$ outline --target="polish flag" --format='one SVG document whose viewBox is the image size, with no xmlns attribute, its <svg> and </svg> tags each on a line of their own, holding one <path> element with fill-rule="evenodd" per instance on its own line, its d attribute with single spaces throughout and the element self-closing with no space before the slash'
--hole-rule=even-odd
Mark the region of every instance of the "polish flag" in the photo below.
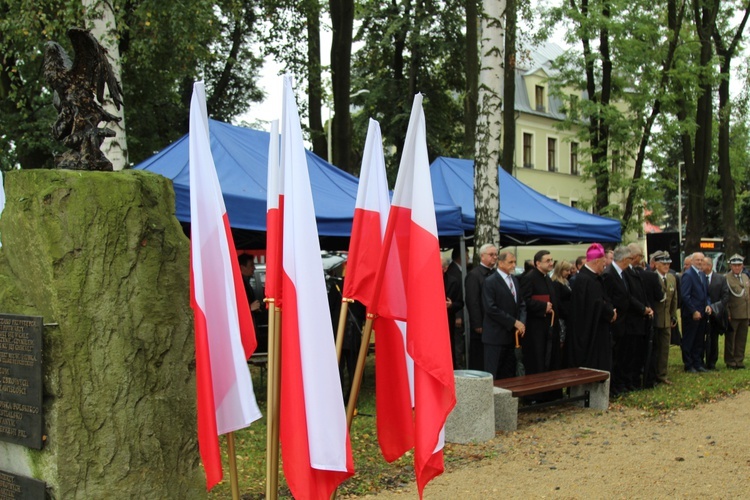
<svg viewBox="0 0 750 500">
<path fill-rule="evenodd" d="M 390 204 L 380 128 L 377 121 L 370 119 L 364 150 L 350 241 L 343 295 L 345 297 L 357 300 L 369 306 L 372 299 L 382 244 L 382 239 L 385 232 Z"/>
<path fill-rule="evenodd" d="M 358 300 L 370 309 L 376 284 L 376 279 L 390 206 L 380 127 L 377 121 L 370 119 L 359 183 L 352 230 L 343 296 Z M 413 399 L 413 362 L 406 352 L 405 343 L 405 323 L 384 317 L 374 319 L 374 328 L 376 339 L 376 406 L 378 438 L 383 456 L 389 462 L 395 461 L 414 446 Z M 389 300 L 404 301 L 403 284 L 399 266 L 391 266 L 380 283 L 388 290 L 386 294 Z"/>
<path fill-rule="evenodd" d="M 444 424 L 456 401 L 448 325 L 445 321 L 445 302 L 441 260 L 437 231 L 426 142 L 426 131 L 421 94 L 416 94 L 414 101 L 384 239 L 384 248 L 376 283 L 387 283 L 386 277 L 398 270 L 403 278 L 401 285 L 402 300 L 394 300 L 393 291 L 384 286 L 376 286 L 373 312 L 381 316 L 407 322 L 406 349 L 414 364 L 414 416 L 415 470 L 420 497 L 430 480 L 443 472 Z M 378 419 L 389 417 L 379 414 Z"/>
<path fill-rule="evenodd" d="M 340 381 L 332 325 L 328 305 L 310 183 L 299 118 L 290 77 L 284 76 L 284 103 L 281 162 L 284 180 L 283 254 L 282 293 L 284 300 L 282 311 L 280 437 L 285 477 L 293 496 L 297 498 L 328 500 L 339 484 L 354 473 L 353 462 Z"/>
<path fill-rule="evenodd" d="M 211 153 L 204 84 L 198 81 L 194 85 L 190 115 L 189 161 L 191 219 L 191 306 L 194 312 L 196 361 L 198 441 L 209 490 L 223 478 L 218 436 L 244 428 L 262 416 L 255 400 L 251 379 L 246 360 L 250 357 L 256 346 L 255 334 L 219 182 Z"/>
<path fill-rule="evenodd" d="M 271 124 L 268 158 L 267 183 L 267 215 L 266 220 L 267 224 L 266 239 L 266 271 L 265 296 L 274 299 L 276 307 L 280 307 L 281 245 L 281 215 L 283 208 L 283 197 L 280 190 L 282 182 L 279 161 L 279 120 L 273 120 Z"/>
</svg>

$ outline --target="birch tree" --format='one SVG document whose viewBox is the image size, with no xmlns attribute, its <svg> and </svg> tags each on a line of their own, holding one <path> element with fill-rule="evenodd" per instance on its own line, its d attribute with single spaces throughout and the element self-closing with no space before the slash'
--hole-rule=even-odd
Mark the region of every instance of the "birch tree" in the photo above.
<svg viewBox="0 0 750 500">
<path fill-rule="evenodd" d="M 502 66 L 504 55 L 504 22 L 503 17 L 506 5 L 505 0 L 483 0 L 481 18 L 480 47 L 480 64 L 478 94 L 478 106 L 476 136 L 474 190 L 476 219 L 474 241 L 475 249 L 488 242 L 499 246 L 499 192 L 497 167 L 501 152 L 503 79 Z"/>
<path fill-rule="evenodd" d="M 112 2 L 100 0 L 82 0 L 85 11 L 86 23 L 94 36 L 107 51 L 109 61 L 117 81 L 122 82 L 122 70 L 115 13 L 114 14 Z M 127 139 L 125 125 L 125 110 L 124 105 L 118 109 L 111 98 L 108 88 L 105 93 L 105 100 L 102 107 L 109 113 L 120 118 L 119 122 L 111 122 L 106 126 L 115 132 L 115 136 L 107 138 L 102 143 L 101 150 L 112 164 L 115 171 L 124 169 L 128 164 L 128 156 Z"/>
</svg>

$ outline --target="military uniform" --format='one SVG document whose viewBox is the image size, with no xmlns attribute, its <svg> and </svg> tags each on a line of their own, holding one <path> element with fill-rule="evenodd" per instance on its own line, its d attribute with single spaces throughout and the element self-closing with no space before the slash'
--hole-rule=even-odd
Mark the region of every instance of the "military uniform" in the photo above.
<svg viewBox="0 0 750 500">
<path fill-rule="evenodd" d="M 728 289 L 726 306 L 730 321 L 731 331 L 726 333 L 725 340 L 724 359 L 727 367 L 737 369 L 744 368 L 744 359 L 748 328 L 748 322 L 750 318 L 750 280 L 741 272 L 737 274 L 731 272 L 726 274 L 726 285 Z M 735 255 L 730 258 L 730 264 L 742 264 L 744 260 L 741 256 Z"/>
<path fill-rule="evenodd" d="M 675 276 L 667 272 L 664 276 L 657 272 L 663 295 L 660 301 L 654 304 L 654 350 L 656 361 L 656 380 L 663 383 L 667 381 L 668 361 L 672 325 L 676 323 L 677 309 L 677 285 Z M 654 260 L 670 264 L 671 260 L 667 252 L 658 251 L 654 255 Z"/>
</svg>

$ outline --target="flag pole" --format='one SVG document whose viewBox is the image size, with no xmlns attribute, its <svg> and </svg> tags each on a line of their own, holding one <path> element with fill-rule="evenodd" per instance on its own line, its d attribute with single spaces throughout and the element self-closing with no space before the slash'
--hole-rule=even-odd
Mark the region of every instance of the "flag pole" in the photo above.
<svg viewBox="0 0 750 500">
<path fill-rule="evenodd" d="M 340 364 L 342 352 L 343 346 L 343 341 L 349 304 L 353 302 L 353 299 L 342 297 L 342 303 L 340 312 L 338 325 L 336 339 L 336 348 L 337 360 Z"/>
<path fill-rule="evenodd" d="M 232 500 L 240 500 L 238 481 L 237 473 L 236 456 L 234 441 L 234 432 L 230 432 L 226 435 L 228 446 L 228 450 L 230 470 L 230 481 L 232 496 Z"/>
<path fill-rule="evenodd" d="M 375 315 L 371 313 L 367 313 L 366 321 L 362 335 L 362 339 L 358 358 L 355 370 L 348 401 L 346 414 L 348 427 L 351 428 L 354 413 L 362 380 L 367 353 L 369 348 L 372 326 Z"/>
<path fill-rule="evenodd" d="M 276 500 L 278 496 L 279 420 L 279 363 L 280 359 L 279 352 L 279 321 L 280 317 L 273 298 L 265 299 L 269 304 L 269 319 L 268 330 L 269 334 L 268 345 L 268 373 L 267 396 L 267 428 L 266 473 L 266 498 L 270 500 Z"/>
</svg>

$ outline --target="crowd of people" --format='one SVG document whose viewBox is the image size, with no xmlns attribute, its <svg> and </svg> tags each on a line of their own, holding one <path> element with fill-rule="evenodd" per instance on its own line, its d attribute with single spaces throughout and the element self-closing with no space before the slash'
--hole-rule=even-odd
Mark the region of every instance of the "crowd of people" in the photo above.
<svg viewBox="0 0 750 500">
<path fill-rule="evenodd" d="M 671 385 L 668 370 L 670 344 L 680 344 L 684 369 L 691 374 L 717 370 L 719 336 L 724 335 L 724 364 L 729 369 L 743 369 L 750 310 L 750 275 L 744 266 L 744 257 L 736 254 L 729 258 L 730 272 L 724 275 L 714 272 L 712 260 L 699 252 L 686 256 L 683 273 L 672 271 L 670 253 L 656 250 L 646 262 L 641 245 L 633 243 L 606 250 L 597 242 L 573 262 L 555 259 L 548 250 L 539 251 L 526 263 L 522 274 L 516 275 L 517 256 L 490 243 L 479 248 L 479 264 L 471 269 L 462 281 L 458 251 L 443 262 L 449 323 L 452 327 L 454 366 L 459 367 L 466 355 L 469 368 L 489 372 L 496 380 L 516 376 L 518 366 L 514 352 L 519 341 L 526 375 L 570 367 L 585 367 L 609 371 L 611 375 L 610 390 L 613 396 L 659 384 Z M 464 321 L 468 322 L 469 351 L 464 353 L 463 344 Z"/>
</svg>

